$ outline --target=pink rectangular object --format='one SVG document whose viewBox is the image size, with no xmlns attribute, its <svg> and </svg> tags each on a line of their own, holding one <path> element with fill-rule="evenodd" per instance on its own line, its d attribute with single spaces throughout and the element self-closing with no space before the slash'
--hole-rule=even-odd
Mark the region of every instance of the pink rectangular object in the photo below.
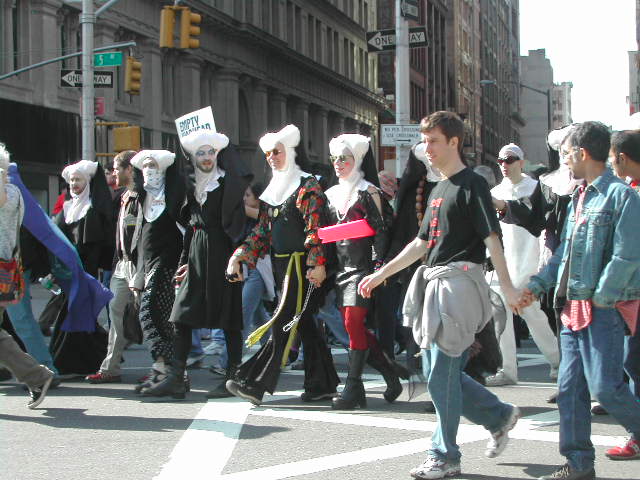
<svg viewBox="0 0 640 480">
<path fill-rule="evenodd" d="M 354 239 L 372 236 L 374 236 L 375 232 L 364 218 L 362 219 L 317 229 L 319 236 L 322 240 L 322 243 L 329 243 L 341 240 Z"/>
</svg>

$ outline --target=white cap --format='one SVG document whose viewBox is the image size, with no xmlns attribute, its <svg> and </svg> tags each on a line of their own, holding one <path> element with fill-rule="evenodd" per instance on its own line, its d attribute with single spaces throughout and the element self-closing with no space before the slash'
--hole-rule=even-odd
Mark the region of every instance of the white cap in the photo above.
<svg viewBox="0 0 640 480">
<path fill-rule="evenodd" d="M 217 151 L 221 150 L 227 147 L 229 143 L 229 139 L 226 135 L 210 130 L 203 129 L 205 130 L 198 130 L 189 134 L 181 139 L 182 144 L 184 148 L 189 154 L 194 155 L 199 148 L 204 145 L 210 145 Z"/>
<path fill-rule="evenodd" d="M 300 131 L 295 125 L 289 124 L 277 132 L 271 132 L 266 134 L 260 138 L 259 143 L 261 149 L 265 153 L 274 149 L 277 143 L 282 143 L 284 147 L 290 148 L 294 148 L 300 143 Z"/>
<path fill-rule="evenodd" d="M 520 160 L 524 159 L 524 154 L 521 148 L 513 143 L 508 144 L 502 147 L 499 153 L 498 158 L 505 158 L 510 156 L 512 157 L 516 157 Z"/>
<path fill-rule="evenodd" d="M 165 150 L 142 150 L 135 155 L 130 161 L 132 165 L 142 171 L 144 161 L 148 158 L 154 159 L 157 163 L 160 171 L 166 171 L 167 168 L 174 163 L 175 157 L 175 153 Z"/>
</svg>

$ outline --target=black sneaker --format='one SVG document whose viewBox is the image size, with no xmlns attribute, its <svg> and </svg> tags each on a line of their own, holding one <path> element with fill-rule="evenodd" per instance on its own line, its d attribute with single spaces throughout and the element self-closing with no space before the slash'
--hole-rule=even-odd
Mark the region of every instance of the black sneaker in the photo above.
<svg viewBox="0 0 640 480">
<path fill-rule="evenodd" d="M 50 374 L 49 378 L 45 381 L 43 385 L 29 389 L 29 393 L 31 398 L 27 405 L 29 409 L 34 409 L 41 404 L 44 399 L 49 388 L 53 380 L 54 376 L 53 372 L 47 369 Z"/>
<path fill-rule="evenodd" d="M 551 474 L 540 477 L 539 476 L 539 480 L 595 480 L 596 477 L 594 467 L 588 470 L 578 471 L 574 469 L 568 464 L 563 465 Z"/>
<path fill-rule="evenodd" d="M 231 379 L 226 381 L 225 385 L 227 390 L 233 395 L 240 398 L 247 400 L 255 406 L 259 406 L 262 402 L 263 392 L 260 392 L 256 389 L 246 385 L 244 385 L 240 382 Z"/>
</svg>

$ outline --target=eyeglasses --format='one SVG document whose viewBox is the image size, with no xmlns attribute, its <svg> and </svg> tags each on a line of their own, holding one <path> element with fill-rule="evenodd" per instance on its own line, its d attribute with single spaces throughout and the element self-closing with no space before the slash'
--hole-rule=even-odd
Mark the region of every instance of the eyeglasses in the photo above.
<svg viewBox="0 0 640 480">
<path fill-rule="evenodd" d="M 350 160 L 348 159 L 353 159 L 354 157 L 350 155 L 340 155 L 336 156 L 332 155 L 328 158 L 332 164 L 336 163 L 340 163 L 344 164 L 348 162 Z"/>
<path fill-rule="evenodd" d="M 497 162 L 500 164 L 505 164 L 510 165 L 520 160 L 519 158 L 515 157 L 505 157 L 503 158 L 498 158 Z"/>
<path fill-rule="evenodd" d="M 276 148 L 273 149 L 265 152 L 265 157 L 268 157 L 272 155 L 275 156 L 279 155 L 279 154 L 283 151 Z"/>
</svg>

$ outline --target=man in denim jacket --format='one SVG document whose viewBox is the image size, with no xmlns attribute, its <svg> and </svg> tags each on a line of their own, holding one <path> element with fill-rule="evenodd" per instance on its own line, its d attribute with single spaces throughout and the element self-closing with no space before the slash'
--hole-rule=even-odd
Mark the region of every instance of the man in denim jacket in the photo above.
<svg viewBox="0 0 640 480">
<path fill-rule="evenodd" d="M 576 178 L 584 179 L 584 183 L 572 196 L 560 245 L 545 268 L 531 279 L 521 298 L 521 306 L 525 306 L 551 287 L 556 287 L 556 303 L 563 303 L 561 341 L 562 358 L 559 372 L 560 452 L 569 461 L 553 473 L 539 478 L 577 480 L 594 479 L 594 449 L 590 439 L 591 430 L 590 399 L 592 394 L 631 435 L 631 441 L 640 439 L 640 405 L 623 381 L 623 347 L 626 322 L 634 328 L 640 302 L 640 243 L 637 238 L 640 227 L 640 197 L 606 167 L 610 144 L 610 132 L 600 122 L 584 122 L 572 132 L 568 140 L 568 165 Z"/>
</svg>

